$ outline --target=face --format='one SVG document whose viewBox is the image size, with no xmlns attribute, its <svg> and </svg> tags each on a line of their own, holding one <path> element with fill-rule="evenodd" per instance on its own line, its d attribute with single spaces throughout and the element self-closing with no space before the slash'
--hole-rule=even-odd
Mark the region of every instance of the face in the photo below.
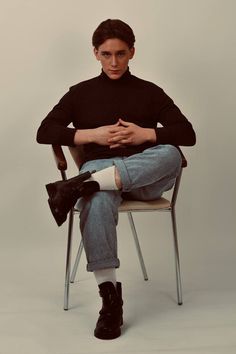
<svg viewBox="0 0 236 354">
<path fill-rule="evenodd" d="M 98 47 L 98 49 L 94 49 L 95 56 L 101 63 L 103 70 L 110 79 L 115 80 L 119 79 L 126 71 L 128 67 L 129 60 L 133 58 L 135 50 L 134 48 L 129 48 L 126 42 L 116 38 L 106 40 L 103 44 Z"/>
</svg>

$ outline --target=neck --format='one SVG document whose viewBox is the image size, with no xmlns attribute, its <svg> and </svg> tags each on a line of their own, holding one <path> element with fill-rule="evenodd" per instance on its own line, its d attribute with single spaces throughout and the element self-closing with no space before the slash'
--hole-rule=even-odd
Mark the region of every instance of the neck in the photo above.
<svg viewBox="0 0 236 354">
<path fill-rule="evenodd" d="M 109 77 L 103 70 L 103 68 L 100 76 L 104 79 L 111 82 L 118 82 L 126 80 L 131 76 L 131 74 L 129 70 L 129 67 L 128 67 L 124 74 L 119 78 L 117 79 L 113 79 L 109 78 Z"/>
</svg>

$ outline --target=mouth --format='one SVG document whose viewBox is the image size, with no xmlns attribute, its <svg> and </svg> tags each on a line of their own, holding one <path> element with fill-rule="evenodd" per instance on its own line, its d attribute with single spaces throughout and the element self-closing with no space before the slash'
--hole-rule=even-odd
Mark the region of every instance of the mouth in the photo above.
<svg viewBox="0 0 236 354">
<path fill-rule="evenodd" d="M 120 70 L 110 70 L 110 73 L 113 74 L 120 74 Z"/>
</svg>

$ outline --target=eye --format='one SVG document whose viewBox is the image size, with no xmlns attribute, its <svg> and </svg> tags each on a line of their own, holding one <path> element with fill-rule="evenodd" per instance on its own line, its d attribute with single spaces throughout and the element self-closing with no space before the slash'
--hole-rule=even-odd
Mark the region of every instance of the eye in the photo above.
<svg viewBox="0 0 236 354">
<path fill-rule="evenodd" d="M 124 52 L 120 52 L 116 55 L 120 58 L 123 58 L 124 57 L 126 53 Z"/>
<path fill-rule="evenodd" d="M 101 53 L 104 58 L 109 58 L 111 54 L 107 52 L 103 52 Z"/>
</svg>

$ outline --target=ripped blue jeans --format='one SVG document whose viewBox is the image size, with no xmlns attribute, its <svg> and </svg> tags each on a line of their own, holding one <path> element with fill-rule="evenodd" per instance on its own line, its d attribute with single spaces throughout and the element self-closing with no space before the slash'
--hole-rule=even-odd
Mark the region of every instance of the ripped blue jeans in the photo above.
<svg viewBox="0 0 236 354">
<path fill-rule="evenodd" d="M 159 145 L 147 149 L 142 152 L 128 157 L 119 157 L 89 161 L 83 164 L 80 172 L 90 171 L 94 170 L 98 171 L 113 165 L 115 165 L 120 175 L 122 184 L 122 190 L 102 191 L 97 192 L 88 197 L 79 198 L 77 205 L 80 210 L 80 228 L 88 264 L 86 270 L 91 271 L 107 268 L 118 268 L 120 264 L 117 253 L 117 235 L 116 228 L 118 221 L 118 208 L 123 198 L 127 198 L 141 200 L 152 200 L 161 197 L 164 192 L 172 188 L 176 178 L 180 171 L 181 165 L 181 156 L 177 148 L 171 145 Z"/>
</svg>

